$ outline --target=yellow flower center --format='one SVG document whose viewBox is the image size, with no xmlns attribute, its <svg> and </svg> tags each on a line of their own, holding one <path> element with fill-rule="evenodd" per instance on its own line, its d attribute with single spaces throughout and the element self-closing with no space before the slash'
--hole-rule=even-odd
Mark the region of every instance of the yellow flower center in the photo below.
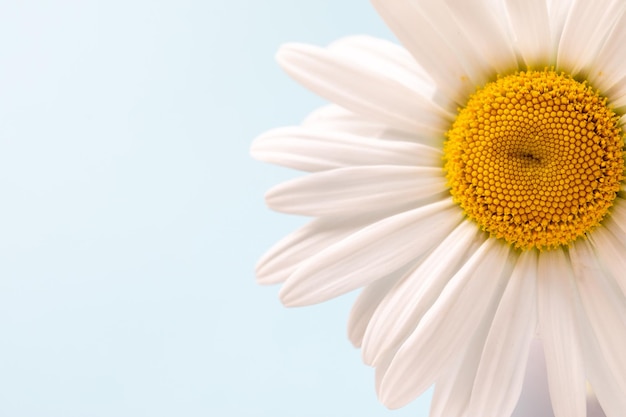
<svg viewBox="0 0 626 417">
<path fill-rule="evenodd" d="M 448 132 L 444 150 L 447 176 L 453 198 L 482 229 L 520 249 L 548 249 L 567 245 L 599 225 L 619 191 L 624 169 L 623 139 L 617 116 L 607 105 L 606 99 L 584 82 L 579 82 L 567 75 L 546 70 L 521 72 L 500 78 L 486 85 L 471 96 L 465 108 L 461 109 L 452 127 Z"/>
</svg>

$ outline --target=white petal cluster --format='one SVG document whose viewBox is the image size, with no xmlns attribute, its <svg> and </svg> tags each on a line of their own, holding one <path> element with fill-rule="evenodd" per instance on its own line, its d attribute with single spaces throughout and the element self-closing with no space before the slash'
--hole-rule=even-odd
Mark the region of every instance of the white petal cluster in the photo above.
<svg viewBox="0 0 626 417">
<path fill-rule="evenodd" d="M 313 304 L 362 288 L 349 320 L 349 339 L 362 349 L 364 362 L 376 368 L 376 384 L 381 402 L 392 408 L 401 407 L 436 384 L 431 417 L 508 417 L 518 403 L 532 340 L 539 336 L 543 345 L 551 400 L 555 417 L 585 417 L 587 382 L 592 386 L 607 417 L 624 417 L 626 410 L 626 200 L 619 194 L 607 220 L 587 237 L 559 250 L 520 252 L 480 231 L 451 199 L 442 165 L 442 143 L 458 109 L 475 89 L 496 77 L 519 69 L 551 67 L 587 81 L 607 97 L 611 106 L 622 115 L 626 104 L 626 2 L 616 0 L 373 0 L 373 4 L 404 46 L 363 36 L 343 39 L 326 48 L 297 44 L 283 46 L 276 58 L 288 74 L 333 104 L 316 111 L 300 126 L 276 129 L 260 136 L 251 147 L 254 158 L 310 173 L 275 187 L 267 193 L 267 203 L 273 210 L 314 217 L 311 222 L 281 241 L 262 258 L 257 267 L 258 281 L 265 284 L 283 283 L 279 297 L 288 306 Z"/>
</svg>

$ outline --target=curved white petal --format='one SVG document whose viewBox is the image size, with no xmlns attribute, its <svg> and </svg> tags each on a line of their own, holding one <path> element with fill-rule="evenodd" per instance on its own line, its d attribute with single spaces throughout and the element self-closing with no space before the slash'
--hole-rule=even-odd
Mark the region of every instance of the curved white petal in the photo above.
<svg viewBox="0 0 626 417">
<path fill-rule="evenodd" d="M 557 51 L 563 29 L 573 3 L 576 0 L 546 0 L 548 7 L 551 32 L 552 50 Z M 555 60 L 556 56 L 554 56 Z"/>
<path fill-rule="evenodd" d="M 421 92 L 427 97 L 431 97 L 434 92 L 435 88 L 428 76 L 405 48 L 389 41 L 368 36 L 350 36 L 334 42 L 328 46 L 328 50 L 366 68 L 388 76 L 413 90 Z"/>
<path fill-rule="evenodd" d="M 574 303 L 575 303 L 572 279 L 572 271 L 565 254 L 562 250 L 554 250 L 540 253 L 538 268 L 538 301 L 539 329 L 544 347 L 550 395 L 555 417 L 586 417 L 585 388 L 585 378 L 576 326 Z"/>
<path fill-rule="evenodd" d="M 532 68 L 543 69 L 547 64 L 555 53 L 551 48 L 545 46 L 551 44 L 550 37 L 550 26 L 547 3 L 546 0 L 506 0 L 505 2 L 511 27 L 515 45 L 527 66 Z"/>
<path fill-rule="evenodd" d="M 626 72 L 624 71 L 623 58 L 626 54 L 626 15 L 623 11 L 616 16 L 617 20 L 611 29 L 604 44 L 598 51 L 597 55 L 592 62 L 591 70 L 588 75 L 589 81 L 605 95 L 610 98 L 610 104 L 616 107 L 615 103 L 621 99 L 626 93 L 626 87 L 624 81 L 626 78 Z"/>
<path fill-rule="evenodd" d="M 618 239 L 610 230 L 610 220 L 605 228 L 599 228 L 593 232 L 589 238 L 596 249 L 596 255 L 602 262 L 603 268 L 611 279 L 611 282 L 614 287 L 614 293 L 621 291 L 622 295 L 626 298 L 626 274 L 623 273 L 626 271 L 626 258 L 624 255 L 626 252 L 626 245 L 624 239 Z"/>
<path fill-rule="evenodd" d="M 604 226 L 615 233 L 620 233 L 626 234 L 626 200 L 618 197 L 611 208 L 610 217 Z M 614 226 L 618 228 L 612 227 Z"/>
<path fill-rule="evenodd" d="M 427 73 L 443 96 L 433 98 L 450 111 L 454 111 L 457 106 L 464 105 L 470 93 L 489 78 L 490 64 L 482 61 L 479 56 L 450 16 L 446 6 L 442 2 L 398 0 L 394 1 L 372 0 L 374 6 L 397 37 L 415 58 L 417 62 Z"/>
<path fill-rule="evenodd" d="M 339 216 L 387 209 L 391 210 L 409 205 L 416 207 L 442 200 L 447 194 L 446 179 L 441 168 L 427 168 L 387 165 L 378 165 L 369 167 L 356 167 L 340 168 L 309 175 L 279 184 L 268 191 L 265 197 L 268 206 L 276 211 L 307 216 Z"/>
<path fill-rule="evenodd" d="M 437 379 L 431 405 L 430 417 L 460 417 L 473 416 L 469 412 L 468 407 L 472 394 L 472 390 L 477 371 L 481 363 L 481 357 L 491 324 L 490 320 L 486 319 L 481 321 L 471 340 L 465 343 L 466 347 L 453 361 L 453 365 Z M 492 310 L 484 316 L 492 318 L 498 303 L 492 303 Z"/>
<path fill-rule="evenodd" d="M 432 100 L 426 97 L 423 91 L 417 91 L 384 73 L 380 73 L 374 68 L 363 67 L 336 53 L 331 50 L 303 44 L 286 44 L 281 47 L 277 54 L 277 59 L 282 68 L 291 76 L 305 86 L 321 96 L 350 110 L 377 121 L 399 129 L 442 137 L 451 120 L 451 115 L 433 104 Z"/>
<path fill-rule="evenodd" d="M 375 364 L 386 351 L 396 348 L 414 331 L 422 317 L 440 295 L 442 290 L 471 254 L 486 238 L 478 233 L 478 229 L 474 223 L 466 220 L 447 236 L 445 240 L 414 270 L 408 274 L 389 292 L 372 318 L 365 334 L 362 353 L 364 362 L 368 364 Z"/>
<path fill-rule="evenodd" d="M 577 312 L 578 325 L 582 337 L 580 338 L 585 365 L 586 374 L 604 413 L 593 414 L 589 417 L 599 417 L 605 415 L 608 417 L 622 417 L 626 406 L 626 396 L 620 382 L 623 378 L 623 374 L 619 375 L 617 370 L 611 367 L 607 362 L 595 336 L 587 317 L 581 305 L 578 305 Z"/>
<path fill-rule="evenodd" d="M 302 127 L 312 130 L 336 134 L 338 132 L 350 134 L 362 137 L 375 138 L 394 141 L 413 142 L 423 144 L 437 149 L 441 149 L 443 145 L 443 136 L 434 136 L 415 131 L 403 131 L 373 120 L 369 118 L 350 111 L 335 104 L 331 104 L 318 108 L 308 115 L 302 123 Z"/>
<path fill-rule="evenodd" d="M 388 292 L 406 272 L 406 268 L 402 268 L 385 277 L 371 283 L 362 290 L 351 308 L 348 324 L 348 338 L 355 347 L 360 347 L 367 327 L 370 320 L 381 301 L 385 297 Z"/>
<path fill-rule="evenodd" d="M 312 304 L 327 300 L 365 285 L 398 269 L 421 256 L 439 243 L 461 221 L 462 213 L 449 197 L 443 201 L 390 217 L 369 226 L 353 234 L 312 257 L 302 264 L 284 284 L 280 292 L 280 297 L 284 304 L 291 306 Z"/>
<path fill-rule="evenodd" d="M 579 241 L 570 248 L 571 259 L 578 293 L 592 330 L 587 336 L 596 338 L 599 347 L 607 364 L 616 374 L 621 391 L 626 393 L 626 354 L 625 350 L 626 342 L 626 298 L 614 292 L 608 282 L 603 271 L 597 262 L 595 254 L 588 241 Z"/>
<path fill-rule="evenodd" d="M 369 212 L 411 205 L 417 207 L 443 199 L 447 194 L 446 178 L 441 168 L 428 168 L 390 165 L 386 166 L 350 167 L 321 172 L 294 179 L 278 185 L 269 190 L 266 195 L 266 201 L 269 207 L 277 211 L 308 216 L 324 216 L 347 215 L 351 213 Z"/>
<path fill-rule="evenodd" d="M 466 411 L 471 393 L 471 388 L 480 357 L 480 352 L 483 345 L 473 344 L 469 344 L 468 352 L 459 355 L 449 369 L 443 372 L 435 383 L 430 408 L 429 417 L 466 417 Z M 479 354 L 472 354 L 477 350 Z M 476 358 L 474 361 L 470 360 Z"/>
<path fill-rule="evenodd" d="M 600 260 L 601 258 L 598 254 L 600 248 L 595 245 L 594 241 L 590 240 L 578 240 L 570 249 L 570 255 L 571 257 L 576 279 L 575 281 L 580 291 L 584 291 L 585 294 L 581 296 L 583 302 L 598 303 L 598 301 L 592 298 L 595 296 L 605 299 L 601 304 L 607 307 L 614 309 L 618 319 L 624 327 L 626 324 L 626 295 L 621 292 L 616 282 L 611 279 L 611 273 Z M 591 309 L 598 313 L 599 307 Z M 585 297 L 591 297 L 588 301 Z M 621 330 L 626 331 L 626 327 Z M 615 325 L 614 329 L 618 329 Z M 626 362 L 626 355 L 624 359 Z"/>
<path fill-rule="evenodd" d="M 621 76 L 614 86 L 607 91 L 605 95 L 611 98 L 610 105 L 612 108 L 621 110 L 622 112 L 626 106 L 626 75 L 622 74 L 618 74 Z"/>
<path fill-rule="evenodd" d="M 315 255 L 338 241 L 373 222 L 377 221 L 380 217 L 372 216 L 352 216 L 346 217 L 315 219 L 284 238 L 277 243 L 261 257 L 256 266 L 256 273 L 258 282 L 263 285 L 275 284 L 285 281 L 294 271 L 301 262 Z"/>
<path fill-rule="evenodd" d="M 318 131 L 335 133 L 339 132 L 359 136 L 366 137 L 379 138 L 382 132 L 390 128 L 383 123 L 378 122 L 348 110 L 336 104 L 327 104 L 314 110 L 302 121 L 301 126 L 308 129 Z M 407 134 L 410 132 L 401 132 Z"/>
<path fill-rule="evenodd" d="M 467 412 L 469 416 L 493 417 L 510 416 L 514 410 L 521 392 L 531 343 L 537 328 L 536 293 L 536 282 L 543 277 L 537 277 L 537 255 L 535 251 L 525 251 L 520 256 L 500 302 L 488 335 L 474 382 L 470 404 Z"/>
<path fill-rule="evenodd" d="M 558 48 L 557 63 L 557 69 L 566 71 L 572 75 L 576 75 L 581 72 L 588 72 L 615 23 L 622 13 L 624 8 L 623 2 L 617 2 L 610 0 L 575 0 L 566 19 Z"/>
<path fill-rule="evenodd" d="M 397 351 L 393 350 L 388 352 L 382 356 L 380 362 L 376 365 L 375 372 L 375 388 L 380 400 L 380 388 L 385 375 L 390 366 L 391 362 Z"/>
<path fill-rule="evenodd" d="M 472 412 L 472 404 L 476 404 L 477 386 L 483 383 L 493 388 L 492 383 L 481 379 L 481 374 L 484 375 L 484 369 L 494 360 L 486 353 L 491 350 L 490 345 L 495 338 L 493 335 L 494 331 L 501 331 L 499 323 L 508 321 L 502 310 L 502 305 L 509 302 L 511 297 L 518 297 L 516 284 L 508 284 L 502 299 L 496 296 L 485 314 L 471 340 L 464 344 L 468 347 L 455 359 L 452 366 L 437 380 L 431 406 L 430 417 L 458 417 L 485 416 L 489 415 L 488 408 L 493 408 L 492 403 L 483 409 L 479 408 L 477 412 Z M 526 360 L 524 356 L 523 361 L 510 364 L 505 362 L 505 366 L 515 365 L 521 368 L 522 378 L 524 373 Z M 528 350 L 523 342 L 520 346 L 512 346 L 512 351 L 525 350 L 527 356 Z M 504 387 L 513 388 L 506 383 L 490 393 L 505 391 Z M 528 264 L 532 264 L 532 260 L 522 262 L 524 270 L 528 272 Z M 511 415 L 509 413 L 495 414 L 499 417 Z M 532 320 L 526 324 L 534 329 Z M 511 347 L 509 343 L 501 343 L 507 347 Z M 499 403 L 496 397 L 495 404 Z M 511 395 L 515 396 L 515 391 Z M 524 311 L 519 314 L 523 315 Z"/>
<path fill-rule="evenodd" d="M 502 74 L 517 69 L 518 65 L 516 55 L 506 26 L 502 25 L 504 18 L 488 0 L 442 0 L 448 5 L 451 15 L 464 32 L 468 40 L 475 48 L 482 60 L 491 64 L 496 73 Z"/>
<path fill-rule="evenodd" d="M 364 137 L 342 132 L 327 132 L 299 127 L 287 127 L 272 130 L 265 133 L 256 139 L 251 146 L 251 154 L 258 160 L 304 171 L 314 172 L 350 166 L 379 165 L 401 165 L 423 167 L 442 167 L 442 152 L 438 149 L 417 143 L 403 141 L 383 140 L 368 137 Z"/>
<path fill-rule="evenodd" d="M 422 393 L 439 378 L 446 365 L 475 332 L 482 320 L 491 320 L 491 317 L 484 317 L 492 303 L 497 303 L 509 277 L 506 267 L 508 262 L 510 248 L 495 239 L 488 239 L 474 254 L 474 255 L 450 281 L 439 298 L 424 316 L 416 329 L 399 349 L 393 360 L 382 382 L 380 394 L 381 401 L 389 407 L 396 408 L 404 405 Z"/>
</svg>

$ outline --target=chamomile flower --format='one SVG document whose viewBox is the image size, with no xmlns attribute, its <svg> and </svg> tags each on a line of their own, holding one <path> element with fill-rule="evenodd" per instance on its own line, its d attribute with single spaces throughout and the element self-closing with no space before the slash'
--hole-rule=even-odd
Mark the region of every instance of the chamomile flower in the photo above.
<svg viewBox="0 0 626 417">
<path fill-rule="evenodd" d="M 311 173 L 272 188 L 265 199 L 277 211 L 314 217 L 310 223 L 281 241 L 262 258 L 257 269 L 259 283 L 283 283 L 279 297 L 288 306 L 312 305 L 363 287 L 349 318 L 349 338 L 362 349 L 364 362 L 376 368 L 376 386 L 381 402 L 392 408 L 403 407 L 435 383 L 431 416 L 510 417 L 520 394 L 532 339 L 539 337 L 543 346 L 550 395 L 555 417 L 585 417 L 587 384 L 590 384 L 607 417 L 621 417 L 626 409 L 626 204 L 624 188 L 624 115 L 626 100 L 626 2 L 615 0 L 372 0 L 375 7 L 404 46 L 363 36 L 343 39 L 325 48 L 299 44 L 284 45 L 277 55 L 279 63 L 292 77 L 333 104 L 316 111 L 299 126 L 278 129 L 265 133 L 252 144 L 252 154 L 257 159 Z"/>
</svg>

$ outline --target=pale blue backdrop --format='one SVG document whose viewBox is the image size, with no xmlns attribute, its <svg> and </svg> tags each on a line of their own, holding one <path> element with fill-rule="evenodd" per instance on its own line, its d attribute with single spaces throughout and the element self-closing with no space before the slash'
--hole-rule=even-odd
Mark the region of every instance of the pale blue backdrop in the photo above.
<svg viewBox="0 0 626 417">
<path fill-rule="evenodd" d="M 270 245 L 304 221 L 268 211 L 263 202 L 264 190 L 294 174 L 252 160 L 247 153 L 251 139 L 268 128 L 297 123 L 322 101 L 295 84 L 274 64 L 273 53 L 283 41 L 303 41 L 322 45 L 350 33 L 392 37 L 366 0 L 329 0 L 160 0 L 0 0 L 0 417 L 266 416 L 270 417 L 427 416 L 428 396 L 397 412 L 388 411 L 376 401 L 372 370 L 361 364 L 360 353 L 349 345 L 344 328 L 353 295 L 310 309 L 284 309 L 277 300 L 277 287 L 261 288 L 254 282 L 253 263 Z"/>
</svg>

